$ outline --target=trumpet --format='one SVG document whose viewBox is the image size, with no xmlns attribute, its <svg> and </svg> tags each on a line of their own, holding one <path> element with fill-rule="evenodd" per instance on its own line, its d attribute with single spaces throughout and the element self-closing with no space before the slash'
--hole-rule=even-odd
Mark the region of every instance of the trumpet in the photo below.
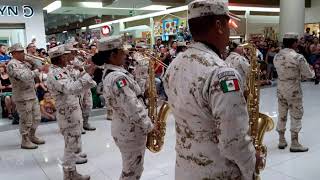
<svg viewBox="0 0 320 180">
<path fill-rule="evenodd" d="M 164 63 L 157 57 L 152 53 L 154 52 L 147 51 L 146 52 L 142 52 L 148 57 L 151 57 L 153 59 L 159 64 L 162 65 L 165 69 L 169 68 L 167 67 L 169 66 Z"/>
<path fill-rule="evenodd" d="M 49 57 L 45 58 L 43 58 L 29 54 L 25 54 L 26 59 L 29 60 L 34 61 L 34 63 L 36 63 L 38 65 L 42 65 L 51 64 L 50 58 Z"/>
</svg>

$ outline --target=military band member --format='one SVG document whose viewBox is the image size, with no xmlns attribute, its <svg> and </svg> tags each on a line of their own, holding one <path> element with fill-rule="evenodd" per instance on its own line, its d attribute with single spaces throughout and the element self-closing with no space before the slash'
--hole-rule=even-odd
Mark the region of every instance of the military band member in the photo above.
<svg viewBox="0 0 320 180">
<path fill-rule="evenodd" d="M 107 106 L 111 107 L 113 112 L 112 127 L 112 135 L 116 144 L 121 151 L 123 167 L 120 179 L 123 180 L 139 180 L 143 171 L 144 158 L 146 146 L 146 140 L 147 134 L 153 129 L 153 125 L 149 117 L 146 109 L 142 101 L 138 97 L 142 95 L 141 89 L 130 73 L 123 68 L 126 56 L 124 51 L 121 37 L 116 36 L 115 37 L 111 37 L 99 41 L 98 45 L 99 53 L 95 55 L 92 59 L 95 64 L 99 66 L 105 64 L 105 72 L 103 76 L 104 90 Z"/>
<path fill-rule="evenodd" d="M 290 152 L 305 152 L 309 149 L 300 144 L 298 136 L 302 126 L 301 120 L 304 112 L 303 107 L 301 81 L 302 79 L 311 78 L 315 76 L 314 72 L 309 66 L 305 58 L 300 54 L 298 54 L 295 50 L 298 44 L 298 33 L 285 33 L 283 40 L 283 44 L 284 48 L 275 56 L 274 63 L 276 69 L 278 74 L 278 88 L 277 92 L 278 100 L 278 105 L 279 117 L 277 125 L 277 130 L 279 134 L 279 149 L 285 149 L 287 145 L 285 135 L 287 118 L 288 110 L 291 118 L 291 125 L 290 129 L 291 133 L 291 143 Z"/>
<path fill-rule="evenodd" d="M 242 79 L 235 69 L 229 68 L 225 62 L 221 59 L 221 55 L 225 50 L 229 40 L 230 31 L 228 24 L 230 18 L 227 5 L 221 0 L 195 0 L 189 4 L 188 20 L 191 33 L 195 42 L 189 46 L 185 52 L 180 53 L 170 65 L 164 77 L 165 88 L 170 106 L 176 121 L 176 163 L 175 180 L 182 180 L 218 179 L 225 180 L 229 179 L 250 180 L 254 179 L 256 161 L 255 152 L 251 139 L 248 135 L 249 125 L 249 120 L 246 103 L 240 84 Z"/>
<path fill-rule="evenodd" d="M 16 104 L 16 107 L 20 117 L 20 122 L 19 120 L 20 128 L 20 133 L 22 136 L 21 148 L 26 149 L 36 149 L 39 144 L 45 144 L 45 141 L 35 136 L 36 131 L 41 119 L 40 106 L 36 95 L 34 78 L 39 77 L 39 70 L 35 68 L 34 62 L 26 60 L 25 57 L 24 50 L 21 44 L 16 44 L 11 47 L 11 51 L 13 58 L 7 65 L 7 69 L 9 76 L 10 80 L 12 84 L 13 99 Z"/>
<path fill-rule="evenodd" d="M 93 66 L 84 70 L 85 69 L 80 69 L 80 74 L 77 80 L 76 80 L 70 75 L 70 71 L 66 67 L 71 64 L 72 56 L 70 56 L 71 51 L 65 51 L 66 47 L 63 45 L 52 48 L 49 52 L 53 66 L 50 69 L 48 76 L 48 87 L 54 96 L 56 100 L 57 110 L 57 119 L 61 134 L 64 136 L 65 145 L 63 166 L 64 176 L 64 180 L 88 180 L 91 178 L 88 176 L 80 175 L 76 170 L 76 166 L 75 164 L 79 156 L 78 152 L 81 152 L 81 127 L 82 115 L 81 108 L 79 102 L 79 95 L 82 93 L 83 89 L 89 89 L 95 86 L 96 84 L 92 79 L 90 74 L 94 73 L 94 68 Z"/>
<path fill-rule="evenodd" d="M 245 90 L 246 84 L 246 79 L 248 75 L 250 69 L 250 65 L 248 61 L 243 55 L 243 48 L 239 46 L 235 43 L 232 43 L 229 47 L 231 52 L 229 56 L 226 58 L 225 62 L 229 64 L 230 64 L 230 66 L 236 69 L 240 75 L 243 81 L 242 88 L 244 90 Z"/>
</svg>

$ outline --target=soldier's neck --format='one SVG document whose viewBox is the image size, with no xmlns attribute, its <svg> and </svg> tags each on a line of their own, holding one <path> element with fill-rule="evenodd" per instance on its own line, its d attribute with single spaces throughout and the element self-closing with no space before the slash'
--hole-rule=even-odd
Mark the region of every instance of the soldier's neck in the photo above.
<svg viewBox="0 0 320 180">
<path fill-rule="evenodd" d="M 218 48 L 214 45 L 210 44 L 206 42 L 203 42 L 199 41 L 209 47 L 212 51 L 213 51 L 221 58 L 222 57 L 220 52 Z"/>
</svg>

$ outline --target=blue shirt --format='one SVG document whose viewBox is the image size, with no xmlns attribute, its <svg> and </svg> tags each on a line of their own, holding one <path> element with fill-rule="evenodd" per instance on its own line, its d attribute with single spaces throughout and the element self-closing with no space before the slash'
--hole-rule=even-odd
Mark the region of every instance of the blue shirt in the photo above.
<svg viewBox="0 0 320 180">
<path fill-rule="evenodd" d="M 7 62 L 12 58 L 6 54 L 2 55 L 0 55 L 0 63 L 5 63 Z"/>
</svg>

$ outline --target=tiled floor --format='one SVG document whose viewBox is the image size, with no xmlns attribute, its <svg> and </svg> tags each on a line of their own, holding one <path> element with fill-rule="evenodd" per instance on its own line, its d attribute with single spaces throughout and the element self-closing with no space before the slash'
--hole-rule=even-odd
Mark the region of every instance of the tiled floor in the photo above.
<svg viewBox="0 0 320 180">
<path fill-rule="evenodd" d="M 303 120 L 303 129 L 301 141 L 311 149 L 308 153 L 296 154 L 289 153 L 288 150 L 281 151 L 277 149 L 277 133 L 274 131 L 266 135 L 265 139 L 269 152 L 267 168 L 262 174 L 262 180 L 320 180 L 320 174 L 319 166 L 320 158 L 320 132 L 319 128 L 320 124 L 319 119 L 320 101 L 318 100 L 320 93 L 320 86 L 315 86 L 310 83 L 304 83 L 304 95 L 305 114 Z M 63 153 L 63 141 L 62 137 L 58 132 L 57 124 L 40 125 L 39 134 L 47 140 L 47 144 L 34 151 L 21 150 L 19 147 L 19 137 L 18 130 L 13 130 L 5 131 L 0 133 L 0 180 L 62 180 L 61 160 Z M 110 135 L 110 122 L 105 120 L 103 115 L 92 118 L 92 122 L 98 129 L 83 136 L 84 150 L 88 153 L 89 161 L 87 164 L 78 166 L 81 173 L 90 174 L 93 180 L 114 180 L 118 179 L 121 169 L 121 159 L 120 154 Z M 174 120 L 170 115 L 167 129 L 166 142 L 163 150 L 157 154 L 146 152 L 145 169 L 142 180 L 174 180 L 174 174 L 175 153 L 174 149 L 175 141 Z M 276 121 L 277 113 L 277 105 L 275 93 L 275 87 L 263 89 L 261 93 L 261 111 L 270 114 Z M 287 134 L 288 139 L 290 134 Z"/>
</svg>

